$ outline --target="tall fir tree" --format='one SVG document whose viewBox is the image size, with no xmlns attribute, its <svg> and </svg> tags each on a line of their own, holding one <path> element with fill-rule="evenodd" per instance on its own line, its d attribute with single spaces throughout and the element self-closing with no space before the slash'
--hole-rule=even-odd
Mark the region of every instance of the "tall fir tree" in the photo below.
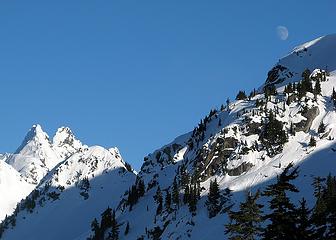
<svg viewBox="0 0 336 240">
<path fill-rule="evenodd" d="M 163 198 L 162 193 L 159 185 L 156 192 L 155 196 L 154 194 L 154 199 L 158 206 L 157 209 L 156 214 L 158 214 L 156 215 L 161 214 L 163 206 Z"/>
<path fill-rule="evenodd" d="M 245 100 L 247 97 L 245 91 L 240 90 L 237 95 L 236 98 L 236 100 Z"/>
<path fill-rule="evenodd" d="M 324 133 L 326 129 L 325 125 L 321 120 L 321 122 L 318 128 L 318 133 Z"/>
<path fill-rule="evenodd" d="M 165 208 L 167 212 L 170 212 L 171 210 L 171 202 L 172 202 L 171 198 L 171 194 L 169 190 L 166 191 L 165 202 Z"/>
<path fill-rule="evenodd" d="M 93 233 L 93 235 L 92 240 L 99 240 L 100 238 L 100 227 L 98 222 L 96 218 L 92 221 L 91 225 L 91 229 Z"/>
<path fill-rule="evenodd" d="M 282 149 L 283 144 L 287 141 L 287 137 L 286 133 L 283 129 L 283 125 L 282 122 L 277 120 L 273 112 L 271 110 L 268 117 L 268 121 L 264 124 L 263 130 L 259 137 L 259 138 L 267 149 L 269 155 L 273 155 Z"/>
<path fill-rule="evenodd" d="M 262 214 L 262 209 L 263 205 L 257 203 L 259 196 L 259 191 L 254 195 L 248 193 L 244 202 L 240 203 L 239 211 L 235 212 L 233 211 L 229 211 L 230 223 L 226 225 L 226 234 L 228 234 L 228 240 L 252 240 L 259 239 L 263 232 L 262 223 L 263 219 Z"/>
<path fill-rule="evenodd" d="M 270 213 L 265 216 L 270 222 L 266 227 L 263 236 L 265 240 L 270 240 L 268 239 L 276 240 L 291 239 L 295 239 L 297 229 L 295 220 L 296 218 L 296 209 L 294 204 L 293 204 L 288 196 L 288 192 L 298 193 L 298 189 L 290 182 L 298 177 L 298 168 L 294 168 L 291 172 L 293 165 L 289 164 L 284 170 L 277 178 L 277 182 L 268 186 L 262 195 L 270 197 L 269 204 Z"/>
<path fill-rule="evenodd" d="M 312 240 L 314 235 L 314 231 L 310 215 L 312 211 L 308 209 L 307 204 L 305 199 L 304 198 L 300 201 L 300 205 L 298 209 L 297 210 L 297 217 L 296 221 L 297 225 L 297 234 L 296 236 L 298 240 Z"/>
<path fill-rule="evenodd" d="M 189 202 L 190 198 L 190 190 L 189 185 L 186 185 L 184 189 L 183 202 L 185 204 L 187 204 Z"/>
<path fill-rule="evenodd" d="M 210 184 L 209 191 L 207 199 L 206 204 L 208 211 L 209 218 L 215 217 L 220 211 L 221 209 L 221 196 L 219 191 L 219 187 L 216 178 L 214 181 L 210 181 Z"/>
<path fill-rule="evenodd" d="M 309 144 L 310 147 L 315 147 L 316 145 L 316 139 L 312 136 L 311 136 Z"/>
<path fill-rule="evenodd" d="M 137 183 L 137 187 L 138 197 L 143 197 L 145 193 L 145 185 L 143 180 L 141 179 L 139 179 Z"/>
<path fill-rule="evenodd" d="M 316 95 L 320 95 L 321 93 L 321 86 L 320 81 L 321 80 L 317 79 L 315 84 L 314 93 Z"/>
<path fill-rule="evenodd" d="M 336 188 L 336 178 L 333 176 L 329 175 L 327 178 L 326 184 L 325 199 L 327 202 L 328 215 L 327 216 L 327 226 L 328 226 L 326 235 L 326 239 L 329 240 L 335 240 L 336 238 Z"/>
<path fill-rule="evenodd" d="M 192 186 L 192 185 L 188 188 L 190 189 L 189 198 L 188 204 L 189 210 L 192 214 L 194 217 L 196 214 L 198 198 L 197 195 L 197 191 L 196 186 Z"/>
<path fill-rule="evenodd" d="M 335 108 L 336 106 L 336 92 L 334 88 L 333 86 L 333 88 L 331 98 L 332 101 L 334 105 Z"/>
<path fill-rule="evenodd" d="M 109 206 L 102 214 L 101 216 L 102 216 L 100 227 L 101 229 L 101 233 L 104 234 L 106 230 L 112 226 L 112 210 Z"/>
<path fill-rule="evenodd" d="M 109 239 L 112 240 L 119 240 L 119 226 L 117 220 L 116 221 L 115 211 L 113 210 L 111 218 L 111 232 L 109 236 Z"/>
<path fill-rule="evenodd" d="M 179 194 L 179 188 L 175 177 L 174 179 L 172 189 L 172 201 L 176 208 L 179 208 L 180 201 Z"/>
</svg>

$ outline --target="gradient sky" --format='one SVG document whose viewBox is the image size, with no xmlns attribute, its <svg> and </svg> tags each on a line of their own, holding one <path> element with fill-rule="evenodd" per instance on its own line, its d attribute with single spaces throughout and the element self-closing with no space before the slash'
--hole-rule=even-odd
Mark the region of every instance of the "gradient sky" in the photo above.
<svg viewBox="0 0 336 240">
<path fill-rule="evenodd" d="M 191 130 L 210 109 L 224 103 L 227 97 L 233 98 L 239 89 L 250 90 L 262 84 L 270 68 L 296 45 L 323 35 L 336 32 L 334 12 L 336 1 L 280 1 L 219 1 L 178 0 L 160 1 L 156 0 L 130 1 L 126 0 L 96 1 L 25 1 L 5 0 L 0 2 L 0 118 L 0 152 L 13 152 L 20 144 L 27 130 L 35 123 L 40 124 L 51 137 L 59 126 L 68 125 L 80 140 L 88 145 L 117 146 L 125 159 L 139 170 L 144 156 L 172 140 L 179 135 Z M 290 36 L 284 41 L 278 37 L 276 30 L 278 25 L 287 26 Z"/>
</svg>

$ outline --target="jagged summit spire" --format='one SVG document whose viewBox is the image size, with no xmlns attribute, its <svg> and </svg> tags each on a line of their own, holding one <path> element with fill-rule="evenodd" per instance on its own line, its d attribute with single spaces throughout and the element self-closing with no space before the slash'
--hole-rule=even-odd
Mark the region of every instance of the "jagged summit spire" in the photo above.
<svg viewBox="0 0 336 240">
<path fill-rule="evenodd" d="M 63 127 L 58 128 L 58 129 L 55 134 L 53 138 L 53 144 L 57 146 L 60 146 L 64 144 L 69 144 L 71 145 L 75 139 L 75 137 L 73 133 L 69 127 L 61 126 Z"/>
<path fill-rule="evenodd" d="M 79 151 L 83 151 L 83 150 L 87 149 L 87 146 L 82 144 L 75 136 L 69 127 L 67 127 L 63 126 L 63 127 L 58 128 L 53 138 L 53 150 L 58 154 L 61 159 L 65 159 L 72 155 L 73 154 Z"/>
<path fill-rule="evenodd" d="M 20 153 L 27 144 L 33 140 L 40 143 L 45 142 L 49 143 L 49 136 L 43 130 L 40 124 L 34 124 L 27 133 L 22 143 L 19 148 L 15 151 L 15 155 L 16 154 Z"/>
</svg>

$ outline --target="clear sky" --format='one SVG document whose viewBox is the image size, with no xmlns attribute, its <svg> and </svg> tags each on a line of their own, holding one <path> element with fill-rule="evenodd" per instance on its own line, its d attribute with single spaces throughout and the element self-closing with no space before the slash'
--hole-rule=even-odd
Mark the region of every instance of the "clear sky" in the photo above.
<svg viewBox="0 0 336 240">
<path fill-rule="evenodd" d="M 48 135 L 53 135 L 59 126 L 68 125 L 80 140 L 89 145 L 117 146 L 125 159 L 139 170 L 144 156 L 172 140 L 179 135 L 191 130 L 210 109 L 224 103 L 227 97 L 233 98 L 239 89 L 250 90 L 261 85 L 265 79 L 268 71 L 278 60 L 296 45 L 323 35 L 335 32 L 335 1 L 295 1 L 291 0 L 275 1 L 172 0 L 132 1 L 125 0 L 97 1 L 80 0 L 76 1 L 14 1 L 5 0 L 0 2 L 0 139 L 0 152 L 13 152 L 20 144 L 27 130 L 35 123 L 40 123 Z M 289 32 L 288 40 L 281 40 L 276 30 L 279 25 L 287 27 Z"/>
</svg>

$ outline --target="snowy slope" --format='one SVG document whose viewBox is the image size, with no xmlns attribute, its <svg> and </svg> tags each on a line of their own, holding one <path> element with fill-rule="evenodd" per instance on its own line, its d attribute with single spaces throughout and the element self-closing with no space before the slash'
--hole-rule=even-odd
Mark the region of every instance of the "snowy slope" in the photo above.
<svg viewBox="0 0 336 240">
<path fill-rule="evenodd" d="M 270 71 L 266 84 L 270 82 L 283 83 L 294 82 L 299 80 L 303 71 L 308 68 L 311 72 L 315 69 L 323 69 L 331 72 L 332 71 L 336 70 L 336 34 L 330 34 L 332 35 L 327 35 L 308 42 L 296 47 L 286 56 L 279 60 L 275 67 Z"/>
<path fill-rule="evenodd" d="M 33 193 L 27 198 L 34 199 L 36 206 L 32 209 L 27 208 L 20 210 L 16 218 L 16 227 L 12 230 L 8 228 L 3 237 L 5 239 L 74 239 L 81 238 L 82 234 L 86 235 L 92 219 L 96 217 L 108 206 L 115 207 L 119 202 L 124 192 L 135 180 L 135 173 L 127 171 L 119 153 L 116 148 L 114 151 L 96 146 L 75 154 L 63 162 L 47 175 L 42 182 L 37 188 L 38 194 Z M 26 202 L 22 202 L 20 206 L 26 206 Z"/>
<path fill-rule="evenodd" d="M 0 161 L 0 204 L 1 208 L 0 215 L 0 221 L 2 221 L 6 215 L 10 215 L 13 211 L 19 201 L 24 198 L 33 190 L 35 186 L 26 182 L 18 172 L 4 161 Z"/>
</svg>

